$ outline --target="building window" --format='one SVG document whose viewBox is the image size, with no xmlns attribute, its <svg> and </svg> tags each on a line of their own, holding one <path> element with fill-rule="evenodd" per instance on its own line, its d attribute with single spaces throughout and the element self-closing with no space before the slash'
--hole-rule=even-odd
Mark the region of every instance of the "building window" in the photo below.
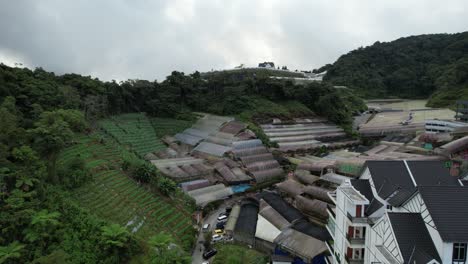
<svg viewBox="0 0 468 264">
<path fill-rule="evenodd" d="M 453 256 L 452 260 L 455 261 L 460 261 L 464 262 L 466 259 L 467 247 L 467 243 L 454 243 L 453 246 Z"/>
<path fill-rule="evenodd" d="M 393 206 L 391 205 L 387 205 L 387 207 L 385 207 L 389 210 L 392 210 L 393 208 Z"/>
</svg>

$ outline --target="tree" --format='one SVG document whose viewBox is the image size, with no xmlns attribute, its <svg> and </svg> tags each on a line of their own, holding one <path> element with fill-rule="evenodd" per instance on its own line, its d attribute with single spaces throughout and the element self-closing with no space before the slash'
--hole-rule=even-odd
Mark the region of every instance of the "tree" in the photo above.
<svg viewBox="0 0 468 264">
<path fill-rule="evenodd" d="M 45 112 L 41 114 L 39 121 L 35 123 L 36 128 L 32 129 L 30 132 L 33 138 L 33 143 L 39 151 L 47 158 L 48 162 L 47 166 L 48 170 L 49 180 L 53 183 L 60 183 L 55 170 L 56 168 L 56 164 L 57 156 L 62 149 L 70 142 L 73 136 L 73 133 L 69 125 L 58 112 Z"/>
<path fill-rule="evenodd" d="M 156 235 L 151 237 L 148 242 L 150 246 L 154 247 L 158 253 L 160 253 L 165 250 L 167 250 L 170 244 L 173 243 L 173 239 L 172 236 L 164 232 L 160 232 L 160 233 Z"/>
<path fill-rule="evenodd" d="M 175 182 L 170 179 L 163 177 L 159 177 L 158 180 L 158 187 L 161 192 L 166 195 L 168 195 L 172 193 L 176 190 L 177 186 Z"/>
<path fill-rule="evenodd" d="M 102 227 L 101 229 L 102 233 L 102 242 L 109 248 L 121 248 L 125 246 L 129 239 L 130 234 L 129 233 L 127 229 L 117 224 L 110 224 L 112 225 L 107 225 Z"/>
<path fill-rule="evenodd" d="M 117 224 L 109 224 L 111 225 L 106 225 L 101 228 L 101 234 L 102 238 L 101 242 L 106 250 L 111 253 L 113 258 L 118 262 L 125 258 L 128 252 L 132 245 L 129 245 L 135 243 L 132 239 L 130 234 L 126 228 L 121 226 Z"/>
<path fill-rule="evenodd" d="M 15 241 L 10 244 L 6 246 L 0 246 L 0 264 L 12 259 L 17 259 L 21 257 L 21 253 L 25 246 L 19 242 Z"/>
<path fill-rule="evenodd" d="M 211 248 L 211 246 L 212 238 L 211 233 L 205 233 L 204 236 L 204 246 L 205 250 L 207 250 Z"/>
<path fill-rule="evenodd" d="M 60 224 L 58 218 L 60 217 L 60 213 L 56 212 L 50 212 L 45 209 L 43 209 L 32 216 L 32 219 L 29 227 L 24 230 L 25 240 L 40 246 L 39 249 L 43 250 L 47 249 L 49 244 L 56 238 L 55 233 Z"/>
<path fill-rule="evenodd" d="M 190 263 L 191 258 L 184 253 L 174 242 L 172 236 L 164 232 L 163 232 L 151 237 L 147 243 L 154 249 L 154 253 L 151 258 L 151 263 L 156 264 L 186 264 Z"/>
</svg>

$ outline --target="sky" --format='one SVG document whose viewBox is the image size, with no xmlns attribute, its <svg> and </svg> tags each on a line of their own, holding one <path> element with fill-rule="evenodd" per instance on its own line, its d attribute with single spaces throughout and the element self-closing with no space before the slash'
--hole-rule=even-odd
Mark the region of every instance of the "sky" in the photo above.
<svg viewBox="0 0 468 264">
<path fill-rule="evenodd" d="M 12 66 L 18 63 L 30 68 L 39 67 L 60 74 L 72 72 L 108 80 L 144 79 L 161 81 L 174 70 L 190 73 L 233 68 L 238 65 L 255 66 L 260 62 L 271 61 L 280 66 L 286 65 L 289 69 L 311 70 L 336 61 L 339 56 L 359 47 L 371 45 L 377 41 L 389 41 L 406 36 L 434 33 L 452 33 L 468 31 L 468 0 L 309 0 L 198 0 L 82 0 L 74 1 L 52 0 L 0 0 L 0 62 Z"/>
</svg>

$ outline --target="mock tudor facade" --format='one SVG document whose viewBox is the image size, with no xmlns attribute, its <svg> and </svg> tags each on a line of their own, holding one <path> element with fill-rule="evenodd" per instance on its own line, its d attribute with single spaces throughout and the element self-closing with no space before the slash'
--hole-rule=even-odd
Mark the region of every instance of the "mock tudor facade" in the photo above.
<svg viewBox="0 0 468 264">
<path fill-rule="evenodd" d="M 449 169 L 445 167 L 445 163 L 440 161 L 368 161 L 359 179 L 348 180 L 338 187 L 336 191 L 328 194 L 337 207 L 328 207 L 329 219 L 327 228 L 334 240 L 327 243 L 331 256 L 326 260 L 331 263 L 367 263 L 371 264 L 383 263 L 440 263 L 467 264 L 468 222 L 468 187 L 464 187 L 459 179 L 450 175 Z"/>
</svg>

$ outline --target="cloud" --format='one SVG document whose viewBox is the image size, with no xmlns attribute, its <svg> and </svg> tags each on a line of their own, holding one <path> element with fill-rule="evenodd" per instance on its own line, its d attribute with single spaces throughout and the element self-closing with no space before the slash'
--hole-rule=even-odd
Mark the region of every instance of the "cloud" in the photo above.
<svg viewBox="0 0 468 264">
<path fill-rule="evenodd" d="M 289 1 L 269 0 L 250 1 L 194 0 L 151 1 L 147 0 L 91 0 L 71 1 L 49 0 L 17 0 L 0 2 L 0 60 L 7 63 L 21 62 L 30 67 L 40 67 L 59 73 L 74 72 L 98 77 L 105 80 L 134 78 L 163 80 L 173 69 L 190 73 L 196 70 L 203 71 L 233 67 L 242 63 L 253 66 L 262 61 L 273 61 L 279 65 L 286 65 L 291 69 L 312 69 L 335 61 L 340 55 L 360 46 L 370 45 L 376 41 L 388 41 L 404 36 L 430 33 L 459 32 L 468 29 L 468 2 L 460 0 L 442 2 L 433 0 L 395 1 L 373 0 L 293 0 Z"/>
</svg>

